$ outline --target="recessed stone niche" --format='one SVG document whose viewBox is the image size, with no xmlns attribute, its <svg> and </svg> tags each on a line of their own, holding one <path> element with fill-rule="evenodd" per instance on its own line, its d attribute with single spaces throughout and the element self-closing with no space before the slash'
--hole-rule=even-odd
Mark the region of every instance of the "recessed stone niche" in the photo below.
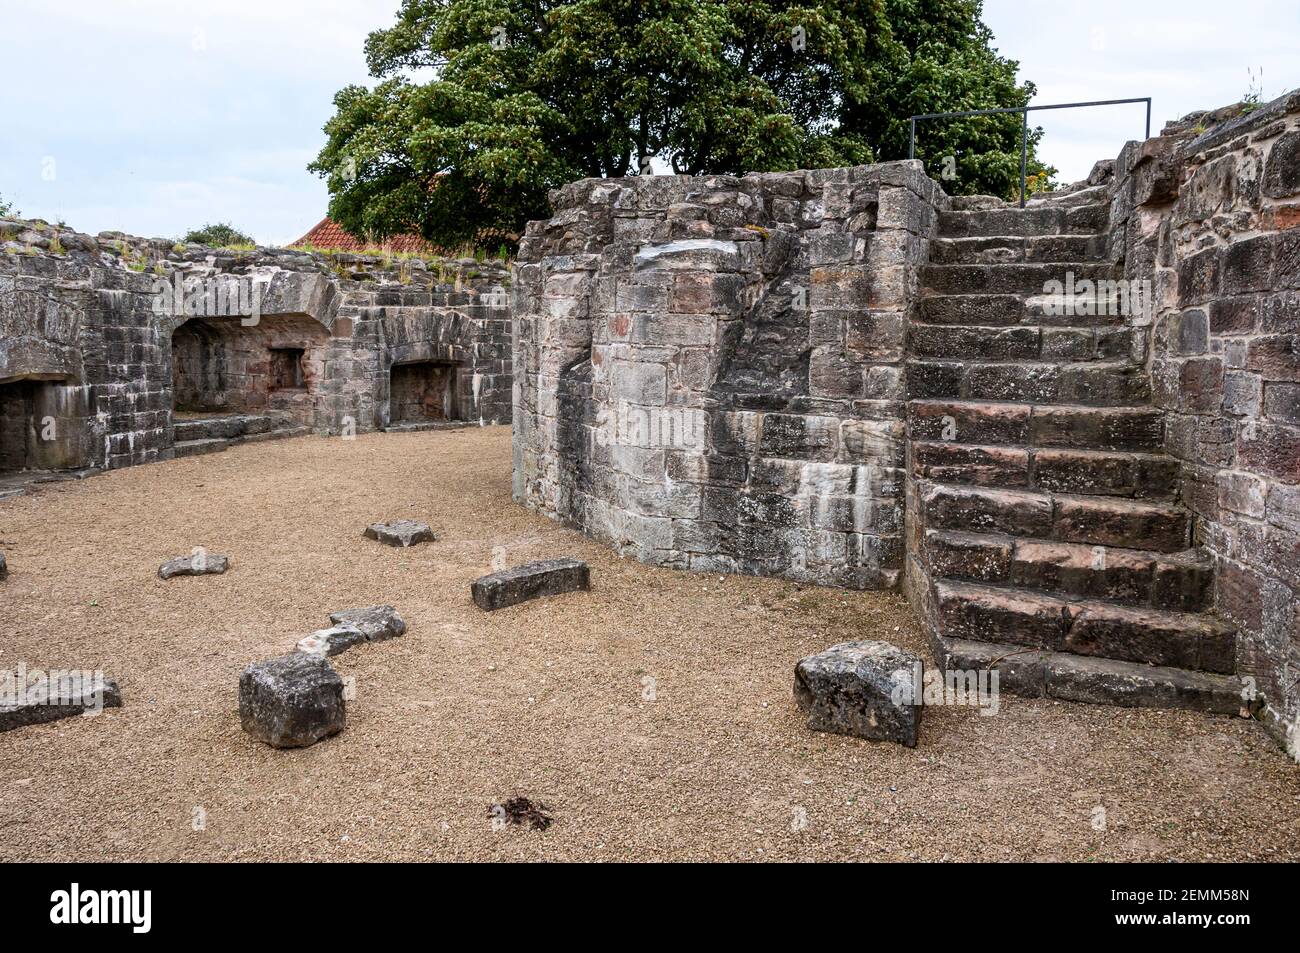
<svg viewBox="0 0 1300 953">
<path fill-rule="evenodd" d="M 460 420 L 456 384 L 457 366 L 454 362 L 418 361 L 394 365 L 390 372 L 390 418 L 393 423 Z"/>
<path fill-rule="evenodd" d="M 262 315 L 256 325 L 245 325 L 240 318 L 194 318 L 179 326 L 172 334 L 172 374 L 175 411 L 191 414 L 222 414 L 285 411 L 302 424 L 311 424 L 316 386 L 322 375 L 326 349 L 330 339 L 328 329 L 307 315 Z"/>
</svg>

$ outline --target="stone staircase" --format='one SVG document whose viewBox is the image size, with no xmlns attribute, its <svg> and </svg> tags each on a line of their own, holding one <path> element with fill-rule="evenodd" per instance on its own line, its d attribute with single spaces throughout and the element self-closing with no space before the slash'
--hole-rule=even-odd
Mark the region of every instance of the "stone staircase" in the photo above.
<svg viewBox="0 0 1300 953">
<path fill-rule="evenodd" d="M 173 425 L 174 441 L 173 448 L 175 457 L 199 455 L 221 451 L 242 443 L 299 436 L 310 434 L 310 428 L 297 424 L 290 415 L 282 412 L 271 412 L 263 414 L 243 414 L 237 413 L 175 419 Z"/>
<path fill-rule="evenodd" d="M 1242 708 L 1242 682 L 1234 677 L 1236 632 L 1212 615 L 1213 568 L 1204 553 L 1192 547 L 1191 514 L 1179 504 L 1177 462 L 1163 454 L 1163 416 L 1151 407 L 1145 361 L 1146 327 L 1134 326 L 1112 291 L 1047 294 L 1048 282 L 1119 280 L 1123 270 L 1105 259 L 1109 195 L 1101 185 L 1019 208 L 955 206 L 943 214 L 922 278 L 919 312 L 908 333 L 909 506 L 916 546 L 912 571 L 941 666 L 961 670 L 997 666 L 1002 690 L 1115 705 L 1187 708 L 1235 714 Z"/>
</svg>

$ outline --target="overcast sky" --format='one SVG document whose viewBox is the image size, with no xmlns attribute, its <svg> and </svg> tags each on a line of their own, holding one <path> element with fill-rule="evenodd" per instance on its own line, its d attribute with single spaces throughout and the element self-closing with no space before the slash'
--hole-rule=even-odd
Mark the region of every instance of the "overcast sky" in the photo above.
<svg viewBox="0 0 1300 953">
<path fill-rule="evenodd" d="M 399 0 L 60 0 L 0 0 L 6 69 L 0 96 L 0 193 L 29 216 L 62 221 L 85 232 L 113 229 L 139 235 L 173 237 L 205 222 L 230 221 L 264 243 L 285 243 L 300 237 L 324 215 L 328 197 L 322 180 L 305 169 L 323 143 L 322 125 L 332 112 L 331 97 L 344 84 L 368 81 L 361 46 L 368 31 L 391 24 Z M 1037 103 L 1152 96 L 1154 134 L 1167 119 L 1238 100 L 1249 88 L 1248 68 L 1262 69 L 1265 99 L 1300 86 L 1300 1 L 1283 0 L 1092 0 L 1085 4 L 986 0 L 985 18 L 1002 53 L 1020 61 L 1022 74 L 1038 85 Z M 1113 157 L 1126 139 L 1142 137 L 1144 114 L 1141 105 L 1039 114 L 1034 119 L 1048 130 L 1042 152 L 1067 181 L 1083 177 L 1097 158 Z"/>
</svg>

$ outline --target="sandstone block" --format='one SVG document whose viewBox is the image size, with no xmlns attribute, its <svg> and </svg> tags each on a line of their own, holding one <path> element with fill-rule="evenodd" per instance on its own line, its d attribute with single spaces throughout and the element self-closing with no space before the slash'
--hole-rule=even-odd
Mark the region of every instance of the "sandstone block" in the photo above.
<svg viewBox="0 0 1300 953">
<path fill-rule="evenodd" d="M 856 641 L 839 644 L 823 652 L 800 660 L 795 667 L 794 693 L 796 702 L 807 714 L 809 728 L 874 740 L 891 741 L 915 748 L 922 710 L 914 690 L 922 664 L 919 657 L 882 641 Z"/>
<path fill-rule="evenodd" d="M 229 569 L 229 560 L 227 556 L 209 553 L 197 553 L 189 557 L 180 557 L 169 560 L 160 567 L 158 574 L 160 578 L 165 580 L 177 576 L 196 576 L 208 574 L 223 574 Z"/>
<path fill-rule="evenodd" d="M 241 675 L 239 686 L 239 705 L 242 728 L 257 739 L 277 748 L 306 747 L 343 730 L 346 720 L 343 681 L 321 655 L 298 652 L 248 666 Z"/>
<path fill-rule="evenodd" d="M 507 607 L 535 598 L 589 589 L 589 568 L 585 562 L 569 558 L 563 558 L 530 563 L 482 577 L 472 583 L 471 592 L 474 601 L 480 608 L 489 611 Z"/>
<path fill-rule="evenodd" d="M 408 520 L 400 520 L 395 522 L 371 524 L 365 531 L 363 535 L 367 538 L 378 541 L 389 546 L 406 548 L 423 542 L 436 540 L 436 535 L 426 523 Z"/>
<path fill-rule="evenodd" d="M 359 630 L 350 626 L 337 626 L 327 629 L 318 630 L 300 640 L 296 645 L 297 651 L 315 655 L 328 656 L 336 655 L 359 643 L 366 641 L 365 635 Z"/>
<path fill-rule="evenodd" d="M 400 636 L 405 633 L 407 626 L 392 605 L 378 605 L 336 612 L 330 615 L 330 620 L 336 627 L 358 630 L 366 641 L 381 641 Z"/>
<path fill-rule="evenodd" d="M 120 707 L 122 703 L 120 690 L 115 680 L 90 673 L 70 673 L 51 673 L 51 677 L 28 681 L 24 686 L 0 680 L 0 732 L 98 711 L 108 707 Z"/>
</svg>

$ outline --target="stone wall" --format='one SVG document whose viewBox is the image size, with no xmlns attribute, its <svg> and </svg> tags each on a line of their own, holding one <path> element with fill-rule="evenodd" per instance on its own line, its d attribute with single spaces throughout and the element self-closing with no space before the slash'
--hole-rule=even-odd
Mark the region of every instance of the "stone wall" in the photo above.
<svg viewBox="0 0 1300 953">
<path fill-rule="evenodd" d="M 941 192 L 912 162 L 843 169 L 707 178 L 661 176 L 576 182 L 553 194 L 554 219 L 531 223 L 520 247 L 515 286 L 515 498 L 540 512 L 571 523 L 648 563 L 687 569 L 752 573 L 858 588 L 893 587 L 902 568 L 903 358 L 906 322 Z"/>
<path fill-rule="evenodd" d="M 840 586 L 930 588 L 919 554 L 925 523 L 903 507 L 908 403 L 915 414 L 917 472 L 942 483 L 933 502 L 954 501 L 935 540 L 972 545 L 971 533 L 1007 536 L 988 543 L 1023 556 L 1012 585 L 982 564 L 944 583 L 949 617 L 990 610 L 1036 634 L 1064 619 L 1124 621 L 1113 647 L 1050 645 L 1048 695 L 1124 704 L 1191 703 L 1214 711 L 1238 708 L 1238 675 L 1258 688 L 1263 720 L 1297 753 L 1300 700 L 1300 510 L 1300 96 L 1191 118 L 1097 166 L 1091 178 L 1019 209 L 992 196 L 951 200 L 912 163 L 735 178 L 662 176 L 576 182 L 553 194 L 554 218 L 528 225 L 514 284 L 514 498 L 648 563 L 692 570 L 754 573 Z M 1122 274 L 1129 306 L 1115 318 L 1045 310 L 1066 270 L 1113 285 Z M 1150 662 L 1142 651 L 1182 637 L 1164 624 L 1197 626 L 1198 645 L 1230 645 L 1229 658 L 1200 656 L 1186 671 Z M 945 401 L 963 404 L 955 438 L 928 429 L 927 412 Z M 1152 566 L 1151 605 L 1116 581 L 1132 566 Z M 1181 602 L 1155 584 L 1173 579 L 1207 583 Z M 1064 291 L 1063 304 L 1078 309 L 1094 292 Z M 966 592 L 986 600 L 963 614 Z M 1143 529 L 1170 526 L 1168 540 Z"/>
<path fill-rule="evenodd" d="M 1181 500 L 1196 514 L 1196 539 L 1212 552 L 1216 563 L 1216 612 L 1239 627 L 1237 671 L 1254 679 L 1263 699 L 1265 722 L 1293 745 L 1300 711 L 1300 391 L 1300 94 L 1293 94 L 1207 130 L 1172 126 L 1164 136 L 1129 146 L 1121 156 L 1112 226 L 1127 248 L 1128 276 L 1153 281 L 1156 301 L 1150 366 L 1156 405 L 1166 411 L 1166 451 L 1181 463 Z"/>
<path fill-rule="evenodd" d="M 6 441 L 0 459 L 37 469 L 113 468 L 170 457 L 174 449 L 173 340 L 178 341 L 183 405 L 200 412 L 281 410 L 318 433 L 375 430 L 391 423 L 389 380 L 392 365 L 431 360 L 455 365 L 453 386 L 460 419 L 484 423 L 505 422 L 510 407 L 509 272 L 502 261 L 437 261 L 364 255 L 327 255 L 284 249 L 224 250 L 104 233 L 93 237 L 38 221 L 0 220 L 0 437 Z M 275 387 L 269 348 L 303 349 L 303 389 Z M 261 299 L 256 322 L 249 310 L 254 282 Z M 20 436 L 31 452 L 16 450 Z"/>
</svg>

